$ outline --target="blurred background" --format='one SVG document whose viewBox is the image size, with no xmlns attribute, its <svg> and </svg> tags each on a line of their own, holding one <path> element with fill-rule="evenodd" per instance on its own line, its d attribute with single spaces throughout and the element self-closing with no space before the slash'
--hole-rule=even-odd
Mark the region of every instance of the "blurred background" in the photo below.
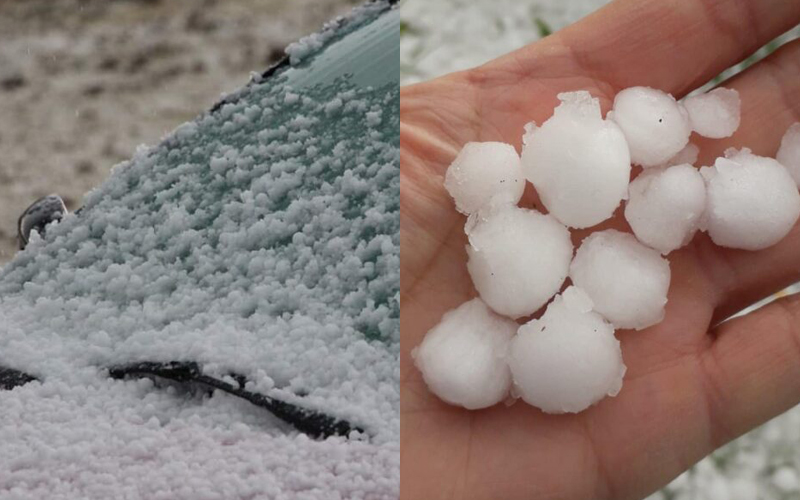
<svg viewBox="0 0 800 500">
<path fill-rule="evenodd" d="M 404 0 L 401 4 L 401 84 L 409 84 L 430 79 L 454 71 L 476 66 L 543 37 L 574 22 L 606 4 L 606 0 L 468 0 Z M 800 500 L 800 406 L 796 408 L 727 445 L 693 467 L 647 500 Z M 708 83 L 704 88 L 709 88 L 762 58 L 787 41 L 800 36 L 800 26 L 771 42 L 741 64 L 728 69 Z M 796 286 L 784 293 L 800 291 Z"/>
<path fill-rule="evenodd" d="M 323 23 L 363 2 L 353 0 L 0 0 L 0 267 L 17 252 L 16 219 L 32 201 L 54 192 L 63 196 L 70 211 L 79 207 L 84 193 L 101 183 L 113 165 L 131 157 L 138 144 L 153 144 L 177 126 L 210 108 L 223 93 L 236 90 L 247 82 L 251 72 L 260 72 L 282 57 L 284 46 L 320 28 Z"/>
<path fill-rule="evenodd" d="M 606 4 L 608 0 L 442 0 L 434 2 L 422 0 L 402 0 L 401 5 L 401 84 L 414 83 L 482 64 L 569 25 Z M 800 26 L 771 42 L 741 64 L 729 69 L 709 83 L 713 85 L 732 75 L 768 54 L 784 43 L 800 36 Z"/>
</svg>

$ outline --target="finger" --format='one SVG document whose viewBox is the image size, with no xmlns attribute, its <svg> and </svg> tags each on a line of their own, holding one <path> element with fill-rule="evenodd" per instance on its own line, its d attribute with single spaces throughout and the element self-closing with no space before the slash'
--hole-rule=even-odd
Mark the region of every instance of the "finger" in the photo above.
<svg viewBox="0 0 800 500">
<path fill-rule="evenodd" d="M 796 225 L 786 237 L 773 247 L 756 252 L 722 248 L 714 245 L 706 235 L 699 236 L 702 242 L 695 246 L 702 245 L 707 256 L 702 260 L 709 263 L 707 271 L 712 277 L 713 285 L 716 289 L 716 305 L 712 324 L 716 324 L 769 296 L 774 294 L 800 280 L 800 226 Z"/>
<path fill-rule="evenodd" d="M 781 139 L 787 128 L 795 121 L 800 121 L 800 40 L 796 40 L 783 46 L 766 58 L 720 85 L 721 87 L 732 88 L 738 91 L 741 99 L 741 124 L 733 136 L 720 140 L 709 139 L 694 135 L 691 140 L 700 147 L 700 164 L 710 164 L 729 147 L 748 147 L 756 154 L 774 157 L 780 144 Z"/>
<path fill-rule="evenodd" d="M 767 58 L 723 85 L 739 92 L 742 104 L 741 126 L 731 138 L 719 141 L 691 139 L 700 146 L 702 153 L 699 164 L 709 164 L 728 147 L 749 147 L 757 154 L 774 157 L 782 136 L 791 123 L 800 120 L 800 42 L 793 42 L 783 47 Z M 762 298 L 800 280 L 800 227 L 795 226 L 787 236 L 772 247 L 756 252 L 722 248 L 714 245 L 706 235 L 698 235 L 693 242 L 693 248 L 716 289 L 715 320 L 720 321 Z"/>
<path fill-rule="evenodd" d="M 444 169 L 452 160 L 468 137 L 476 135 L 475 127 L 481 120 L 475 113 L 476 108 L 474 102 L 476 91 L 463 74 L 455 73 L 430 81 L 401 88 L 400 112 L 401 116 L 400 135 L 401 150 L 414 159 L 425 163 L 433 173 L 443 173 Z"/>
<path fill-rule="evenodd" d="M 726 68 L 740 61 L 766 43 L 800 22 L 800 2 L 780 0 L 618 0 L 575 24 L 536 44 L 528 46 L 510 54 L 503 60 L 533 77 L 544 70 L 539 63 L 542 54 L 563 54 L 565 58 L 574 58 L 579 65 L 578 72 L 591 75 L 611 86 L 610 92 L 634 85 L 647 85 L 667 91 L 679 97 L 713 78 Z"/>
<path fill-rule="evenodd" d="M 469 117 L 471 106 L 454 106 L 446 99 L 457 99 L 461 102 L 468 101 L 470 90 L 456 77 L 445 78 L 404 88 L 401 92 L 401 117 L 400 134 L 401 156 L 400 193 L 401 217 L 401 247 L 412 251 L 404 251 L 401 263 L 401 294 L 407 294 L 427 268 L 433 265 L 429 258 L 446 252 L 443 248 L 454 244 L 452 235 L 463 231 L 464 218 L 454 210 L 452 201 L 443 185 L 445 169 L 455 156 L 461 146 L 458 139 L 453 137 L 453 131 L 465 127 L 464 123 L 475 119 Z"/>
<path fill-rule="evenodd" d="M 747 315 L 724 323 L 711 332 L 716 336 L 716 340 L 700 359 L 700 371 L 705 387 L 708 404 L 709 421 L 716 447 L 778 415 L 800 402 L 800 296 L 791 296 L 779 300 Z"/>
</svg>

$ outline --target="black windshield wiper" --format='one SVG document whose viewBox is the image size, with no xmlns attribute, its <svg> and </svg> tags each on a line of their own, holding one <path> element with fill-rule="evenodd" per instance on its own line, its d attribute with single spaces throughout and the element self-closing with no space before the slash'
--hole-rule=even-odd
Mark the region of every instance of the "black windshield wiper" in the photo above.
<svg viewBox="0 0 800 500">
<path fill-rule="evenodd" d="M 199 364 L 192 362 L 141 362 L 128 365 L 114 367 L 109 369 L 110 377 L 117 378 L 154 376 L 182 383 L 192 383 L 220 390 L 244 399 L 269 411 L 278 418 L 311 437 L 323 439 L 332 436 L 347 436 L 353 431 L 363 432 L 363 430 L 343 420 L 289 403 L 243 389 L 246 379 L 240 375 L 233 375 L 237 385 L 203 374 Z"/>
<path fill-rule="evenodd" d="M 180 383 L 190 383 L 214 389 L 218 389 L 246 400 L 257 406 L 264 408 L 281 420 L 289 424 L 299 431 L 313 438 L 324 439 L 331 436 L 348 436 L 353 430 L 363 434 L 364 430 L 344 420 L 260 394 L 245 390 L 246 378 L 240 375 L 231 375 L 237 381 L 236 385 L 214 377 L 203 374 L 199 365 L 194 362 L 140 362 L 132 364 L 113 367 L 109 369 L 109 374 L 112 378 L 119 379 L 134 377 L 157 377 Z M 0 367 L 0 390 L 9 390 L 41 379 L 11 368 Z"/>
<path fill-rule="evenodd" d="M 10 390 L 16 387 L 21 386 L 33 381 L 39 380 L 39 379 L 26 373 L 13 369 L 0 367 L 0 390 Z"/>
</svg>

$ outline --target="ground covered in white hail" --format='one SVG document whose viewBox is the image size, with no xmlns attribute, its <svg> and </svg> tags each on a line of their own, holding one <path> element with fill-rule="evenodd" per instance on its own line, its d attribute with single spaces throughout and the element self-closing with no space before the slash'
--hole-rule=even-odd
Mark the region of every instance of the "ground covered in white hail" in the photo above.
<svg viewBox="0 0 800 500">
<path fill-rule="evenodd" d="M 119 165 L 106 183 L 86 196 L 83 210 L 48 228 L 46 242 L 34 235 L 30 245 L 0 273 L 0 366 L 22 370 L 42 379 L 0 394 L 0 490 L 14 498 L 275 499 L 395 498 L 399 487 L 399 91 L 395 83 L 379 88 L 358 88 L 345 77 L 329 85 L 293 90 L 281 73 L 262 82 L 254 81 L 226 104 L 179 128 L 158 146 L 140 149 L 132 160 Z M 174 360 L 199 362 L 208 375 L 242 374 L 249 380 L 246 389 L 347 420 L 366 432 L 314 441 L 249 403 L 224 394 L 205 395 L 156 386 L 149 380 L 111 381 L 106 367 L 123 363 Z"/>
<path fill-rule="evenodd" d="M 515 2 L 511 0 L 444 0 L 432 3 L 421 0 L 404 0 L 401 11 L 403 22 L 401 37 L 401 83 L 411 84 L 482 64 L 564 27 L 603 6 L 608 0 L 536 0 L 529 2 Z M 797 407 L 730 443 L 690 469 L 648 500 L 787 500 L 800 498 L 800 407 Z M 800 26 L 768 44 L 742 63 L 728 69 L 700 90 L 706 90 L 745 68 L 772 51 L 781 44 L 800 36 Z M 800 286 L 796 285 L 782 293 L 800 292 Z M 659 242 L 666 248 L 674 246 L 674 242 Z M 789 157 L 793 152 L 788 149 L 783 153 Z"/>
</svg>

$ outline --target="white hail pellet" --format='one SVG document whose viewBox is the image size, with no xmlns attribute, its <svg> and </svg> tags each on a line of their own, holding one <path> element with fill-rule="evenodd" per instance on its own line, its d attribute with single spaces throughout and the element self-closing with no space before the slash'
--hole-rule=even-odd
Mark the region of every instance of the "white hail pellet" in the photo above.
<svg viewBox="0 0 800 500">
<path fill-rule="evenodd" d="M 800 123 L 794 123 L 786 132 L 782 138 L 780 147 L 777 153 L 776 160 L 784 166 L 792 176 L 798 186 L 800 186 Z"/>
<path fill-rule="evenodd" d="M 429 389 L 443 401 L 470 409 L 477 409 L 491 406 L 505 399 L 509 392 L 511 381 L 506 357 L 509 344 L 518 327 L 515 322 L 494 313 L 477 297 L 446 313 L 439 324 L 428 332 L 422 343 L 411 353 Z"/>
<path fill-rule="evenodd" d="M 444 183 L 445 187 L 454 200 L 458 211 L 468 215 L 474 213 L 483 207 L 492 204 L 516 204 L 523 195 L 525 183 L 519 156 L 512 145 L 498 142 L 470 142 L 464 146 L 447 170 Z"/>
<path fill-rule="evenodd" d="M 738 129 L 740 122 L 740 110 L 741 104 L 738 92 L 732 89 L 718 88 L 706 93 L 688 97 L 684 100 L 683 104 L 688 113 L 691 127 L 695 132 L 702 136 L 717 139 L 731 136 Z"/>
<path fill-rule="evenodd" d="M 752 250 L 764 249 L 775 244 L 788 234 L 800 215 L 800 195 L 793 179 L 788 170 L 775 159 L 753 155 L 749 149 L 745 148 L 740 151 L 731 148 L 725 152 L 725 157 L 717 158 L 714 167 L 703 167 L 700 171 L 707 183 L 707 204 L 704 225 L 715 244 L 725 247 Z"/>
<path fill-rule="evenodd" d="M 511 206 L 498 208 L 480 216 L 479 220 L 468 230 L 469 242 L 467 246 L 469 274 L 482 299 L 496 312 L 514 318 L 532 314 L 547 302 L 560 288 L 566 277 L 573 252 L 569 231 L 553 217 L 531 210 Z"/>
<path fill-rule="evenodd" d="M 534 185 L 542 202 L 550 214 L 567 226 L 581 228 L 593 226 L 610 217 L 625 197 L 630 176 L 630 157 L 625 139 L 619 127 L 612 122 L 602 118 L 598 100 L 585 91 L 559 93 L 560 104 L 555 110 L 554 115 L 539 127 L 527 126 L 522 156 L 522 164 L 525 175 Z"/>
<path fill-rule="evenodd" d="M 570 267 L 569 275 L 575 285 L 586 291 L 594 304 L 594 310 L 601 314 L 617 328 L 632 329 L 642 329 L 660 322 L 663 318 L 670 280 L 669 263 L 656 251 L 641 244 L 633 235 L 613 230 L 592 233 L 583 240 Z"/>
<path fill-rule="evenodd" d="M 800 479 L 798 476 L 797 472 L 794 468 L 787 466 L 782 466 L 773 473 L 771 477 L 771 481 L 781 492 L 795 492 L 800 491 Z"/>
<path fill-rule="evenodd" d="M 674 156 L 668 160 L 664 166 L 671 166 L 683 164 L 688 164 L 693 165 L 697 162 L 699 155 L 699 148 L 696 144 L 688 143 L 685 147 Z"/>
<path fill-rule="evenodd" d="M 553 300 L 540 319 L 531 321 L 519 328 L 517 336 L 512 340 L 508 358 L 514 385 L 513 392 L 526 402 L 548 413 L 580 412 L 606 396 L 614 396 L 620 391 L 625 370 L 619 342 L 615 337 L 613 327 L 597 313 L 592 311 L 592 301 L 584 291 L 572 285 Z"/>
<path fill-rule="evenodd" d="M 613 109 L 607 117 L 617 123 L 622 130 L 630 150 L 630 157 L 632 162 L 646 168 L 663 164 L 683 149 L 688 142 L 691 131 L 687 112 L 672 96 L 662 91 L 646 87 L 632 87 L 620 91 L 615 97 Z"/>
<path fill-rule="evenodd" d="M 626 204 L 624 214 L 636 237 L 643 243 L 665 254 L 685 245 L 691 240 L 697 229 L 706 204 L 706 190 L 704 181 L 698 170 L 688 163 L 664 168 L 644 170 L 629 186 L 629 199 Z"/>
</svg>

